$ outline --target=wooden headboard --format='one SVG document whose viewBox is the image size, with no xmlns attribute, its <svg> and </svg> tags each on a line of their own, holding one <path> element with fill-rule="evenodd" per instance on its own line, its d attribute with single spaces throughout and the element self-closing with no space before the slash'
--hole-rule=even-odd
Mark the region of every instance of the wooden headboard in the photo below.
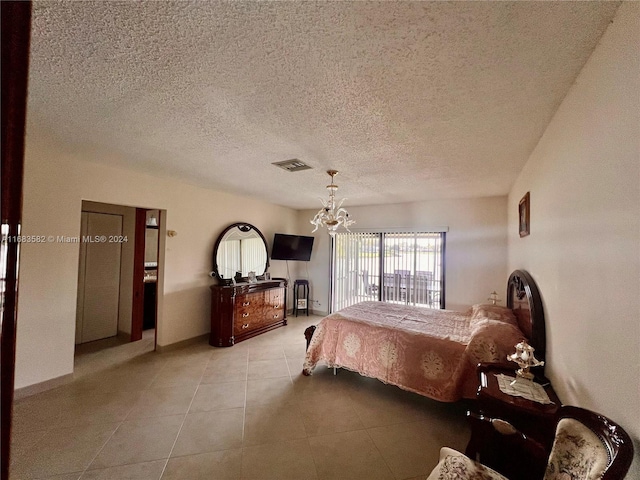
<svg viewBox="0 0 640 480">
<path fill-rule="evenodd" d="M 539 360 L 546 360 L 546 344 L 545 321 L 542 300 L 535 282 L 528 272 L 521 270 L 515 270 L 509 277 L 507 285 L 507 307 L 512 309 L 518 320 L 519 326 L 522 332 L 526 335 L 529 340 L 529 344 L 535 349 L 535 357 Z M 545 367 L 541 367 L 543 373 Z"/>
</svg>

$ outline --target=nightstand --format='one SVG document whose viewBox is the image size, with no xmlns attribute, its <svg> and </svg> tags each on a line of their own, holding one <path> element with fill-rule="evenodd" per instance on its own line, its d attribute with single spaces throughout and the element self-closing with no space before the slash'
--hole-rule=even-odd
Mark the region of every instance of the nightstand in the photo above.
<svg viewBox="0 0 640 480">
<path fill-rule="evenodd" d="M 496 375 L 501 374 L 515 377 L 515 365 L 481 363 L 477 370 L 480 385 L 476 396 L 476 402 L 472 410 L 467 413 L 472 429 L 472 434 L 465 453 L 471 458 L 478 459 L 488 466 L 507 474 L 515 458 L 520 462 L 525 460 L 521 457 L 531 452 L 517 451 L 517 447 L 509 436 L 498 433 L 492 420 L 506 421 L 527 437 L 536 441 L 540 447 L 540 451 L 536 453 L 535 465 L 533 479 L 539 474 L 538 469 L 545 465 L 539 462 L 549 453 L 553 442 L 555 431 L 556 415 L 561 403 L 548 380 L 544 377 L 534 380 L 543 386 L 552 403 L 544 404 L 503 393 L 500 389 Z M 524 470 L 521 462 L 517 468 L 521 475 Z"/>
</svg>

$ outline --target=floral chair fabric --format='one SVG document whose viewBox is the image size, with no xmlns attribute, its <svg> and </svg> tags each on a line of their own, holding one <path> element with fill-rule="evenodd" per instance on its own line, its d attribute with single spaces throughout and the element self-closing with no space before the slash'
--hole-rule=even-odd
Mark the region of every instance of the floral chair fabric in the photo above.
<svg viewBox="0 0 640 480">
<path fill-rule="evenodd" d="M 440 451 L 440 460 L 438 464 L 426 480 L 508 480 L 508 479 L 490 468 L 483 465 L 470 459 L 466 456 L 457 451 L 447 447 L 442 447 Z"/>
<path fill-rule="evenodd" d="M 577 420 L 570 418 L 564 418 L 558 423 L 553 447 L 549 459 L 544 480 L 593 480 L 601 478 L 607 467 L 609 459 L 607 450 L 599 438 L 587 427 Z"/>
<path fill-rule="evenodd" d="M 543 480 L 623 480 L 632 462 L 634 453 L 632 440 L 622 427 L 601 414 L 577 407 L 564 405 L 559 408 L 553 445 L 546 464 L 546 469 Z M 508 480 L 504 476 L 452 449 L 443 446 L 440 452 L 440 461 L 427 480 Z M 517 480 L 517 476 L 513 476 L 512 480 Z M 541 472 L 544 465 L 539 465 Z"/>
</svg>

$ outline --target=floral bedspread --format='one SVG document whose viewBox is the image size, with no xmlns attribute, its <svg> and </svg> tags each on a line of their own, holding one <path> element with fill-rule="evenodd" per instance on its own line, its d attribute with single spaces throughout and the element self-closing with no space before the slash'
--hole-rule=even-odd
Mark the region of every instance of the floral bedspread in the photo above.
<svg viewBox="0 0 640 480">
<path fill-rule="evenodd" d="M 525 337 L 513 322 L 494 318 L 479 317 L 475 308 L 465 312 L 431 309 L 378 302 L 362 302 L 325 317 L 318 325 L 308 348 L 303 368 L 305 374 L 310 375 L 318 362 L 324 362 L 327 366 L 345 368 L 419 394 L 441 401 L 452 402 L 464 397 L 473 398 L 477 389 L 476 364 L 485 361 L 504 361 L 507 354 L 513 353 L 515 345 Z"/>
</svg>

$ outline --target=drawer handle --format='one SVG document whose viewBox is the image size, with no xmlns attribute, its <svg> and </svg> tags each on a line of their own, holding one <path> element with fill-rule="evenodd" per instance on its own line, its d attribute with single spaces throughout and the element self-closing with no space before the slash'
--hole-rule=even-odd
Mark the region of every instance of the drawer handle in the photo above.
<svg viewBox="0 0 640 480">
<path fill-rule="evenodd" d="M 242 306 L 249 306 L 250 304 L 250 302 L 244 302 L 243 301 Z"/>
<path fill-rule="evenodd" d="M 242 329 L 245 329 L 249 327 L 249 324 L 243 324 L 242 327 Z"/>
<path fill-rule="evenodd" d="M 277 306 L 276 304 L 274 308 L 280 308 L 280 305 L 278 304 Z"/>
<path fill-rule="evenodd" d="M 242 316 L 244 318 L 248 317 L 249 315 L 249 313 L 243 313 Z"/>
<path fill-rule="evenodd" d="M 279 315 L 277 314 L 276 314 L 272 317 L 275 319 L 277 319 Z"/>
</svg>

